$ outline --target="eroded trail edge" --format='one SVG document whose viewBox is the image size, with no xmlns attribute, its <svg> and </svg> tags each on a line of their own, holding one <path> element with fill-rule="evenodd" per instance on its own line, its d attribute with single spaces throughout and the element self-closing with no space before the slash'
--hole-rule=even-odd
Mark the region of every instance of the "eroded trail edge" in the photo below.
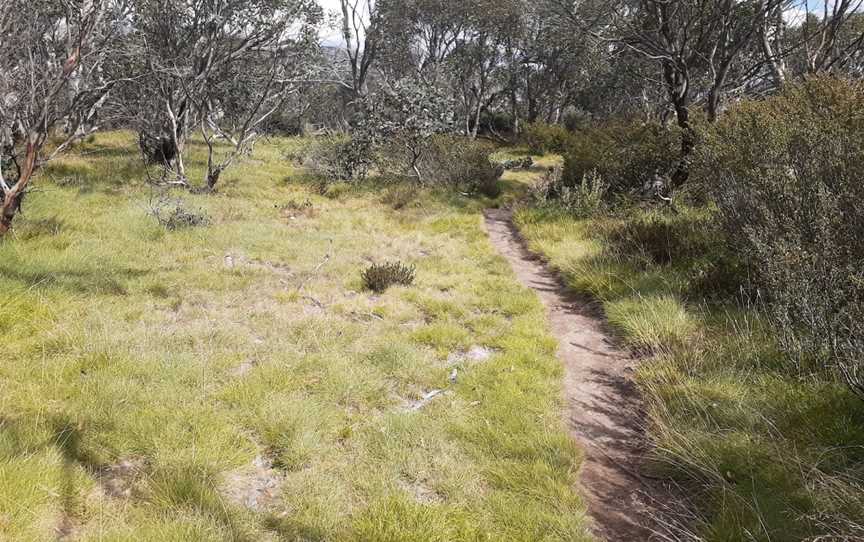
<svg viewBox="0 0 864 542">
<path fill-rule="evenodd" d="M 487 231 L 494 246 L 508 260 L 521 283 L 535 291 L 547 309 L 553 334 L 559 342 L 558 356 L 565 368 L 564 392 L 566 397 L 568 430 L 583 448 L 585 456 L 580 475 L 583 495 L 593 522 L 593 531 L 600 538 L 611 542 L 668 539 L 658 521 L 660 502 L 648 481 L 639 474 L 645 452 L 644 417 L 641 399 L 632 379 L 635 362 L 615 346 L 603 329 L 603 320 L 588 303 L 571 294 L 556 274 L 552 272 L 526 248 L 513 223 L 511 211 L 491 209 L 484 212 Z"/>
</svg>

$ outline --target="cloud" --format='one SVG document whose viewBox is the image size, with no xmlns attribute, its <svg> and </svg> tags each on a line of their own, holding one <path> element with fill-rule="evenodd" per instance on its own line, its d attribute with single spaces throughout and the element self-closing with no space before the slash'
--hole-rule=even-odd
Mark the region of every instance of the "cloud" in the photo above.
<svg viewBox="0 0 864 542">
<path fill-rule="evenodd" d="M 806 20 L 807 10 L 803 7 L 797 7 L 789 9 L 784 12 L 784 19 L 786 23 L 794 26 L 802 23 Z"/>
<path fill-rule="evenodd" d="M 339 46 L 344 45 L 344 39 L 337 25 L 329 25 L 325 24 L 321 29 L 320 36 L 322 44 L 330 46 Z M 341 0 L 316 0 L 324 9 L 326 15 L 335 15 L 338 21 L 341 21 Z M 362 15 L 363 19 L 368 20 L 368 12 L 366 0 L 359 0 L 358 6 L 358 10 Z M 352 0 L 352 3 L 357 0 Z"/>
<path fill-rule="evenodd" d="M 338 46 L 343 45 L 344 41 L 338 29 L 325 24 L 322 27 L 320 31 L 320 40 L 323 45 L 332 46 Z M 328 15 L 332 12 L 337 12 L 340 8 L 340 0 L 317 0 L 317 1 L 325 11 L 325 15 Z"/>
</svg>

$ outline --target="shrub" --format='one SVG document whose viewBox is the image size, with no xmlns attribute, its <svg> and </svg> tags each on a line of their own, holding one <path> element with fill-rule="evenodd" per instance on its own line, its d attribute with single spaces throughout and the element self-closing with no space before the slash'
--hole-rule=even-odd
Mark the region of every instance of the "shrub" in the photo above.
<svg viewBox="0 0 864 542">
<path fill-rule="evenodd" d="M 453 99 L 436 86 L 430 86 L 416 78 L 403 78 L 364 97 L 359 104 L 361 110 L 356 128 L 357 133 L 376 148 L 380 160 L 379 169 L 383 171 L 392 170 L 400 175 L 413 176 L 420 181 L 424 180 L 420 165 L 430 152 L 430 148 L 440 135 L 452 131 L 453 121 Z"/>
<path fill-rule="evenodd" d="M 410 204 L 416 198 L 417 192 L 415 185 L 398 184 L 387 189 L 381 198 L 381 202 L 395 210 L 399 210 L 404 208 Z"/>
<path fill-rule="evenodd" d="M 590 115 L 582 111 L 575 110 L 566 112 L 561 123 L 571 132 L 576 132 L 584 129 L 590 126 L 591 119 Z"/>
<path fill-rule="evenodd" d="M 601 127 L 590 128 L 579 132 L 572 136 L 565 154 L 563 181 L 568 186 L 577 186 L 588 173 L 595 171 L 609 184 L 610 193 L 620 194 L 624 193 L 637 194 L 646 190 L 657 175 L 663 176 L 672 169 L 679 153 L 680 142 L 676 132 L 658 125 L 612 124 Z"/>
<path fill-rule="evenodd" d="M 572 135 L 565 127 L 558 125 L 554 125 L 542 123 L 533 123 L 527 125 L 524 130 L 522 138 L 524 143 L 528 146 L 530 153 L 539 155 L 553 153 L 561 154 L 568 148 L 569 142 Z"/>
<path fill-rule="evenodd" d="M 713 191 L 729 241 L 747 260 L 755 279 L 766 294 L 787 351 L 794 353 L 798 361 L 815 360 L 837 368 L 854 390 L 864 398 L 864 205 L 864 84 L 826 78 L 810 80 L 768 100 L 743 104 L 731 111 L 706 136 L 700 158 L 703 168 L 714 173 Z"/>
<path fill-rule="evenodd" d="M 564 184 L 562 180 L 562 172 L 560 168 L 550 168 L 541 180 L 531 188 L 532 197 L 539 205 L 549 207 L 557 207 L 578 218 L 586 218 L 597 214 L 604 210 L 606 205 L 604 200 L 608 187 L 601 177 L 595 172 L 590 172 L 584 176 L 581 182 L 575 187 Z"/>
<path fill-rule="evenodd" d="M 499 180 L 505 171 L 502 165 L 490 161 L 490 155 L 496 150 L 492 144 L 457 136 L 437 136 L 432 142 L 429 151 L 420 165 L 424 178 L 427 182 L 463 188 L 472 193 L 480 193 L 489 197 L 497 197 L 501 191 Z"/>
<path fill-rule="evenodd" d="M 188 228 L 209 225 L 210 219 L 206 213 L 200 209 L 191 209 L 187 208 L 185 202 L 180 199 L 172 199 L 164 196 L 150 202 L 150 214 L 155 217 L 158 223 L 163 227 L 171 231 Z"/>
<path fill-rule="evenodd" d="M 352 191 L 352 185 L 346 182 L 331 182 L 321 187 L 321 195 L 332 200 L 338 200 L 344 197 Z"/>
<path fill-rule="evenodd" d="M 487 175 L 483 176 L 476 180 L 472 186 L 472 191 L 488 198 L 494 199 L 499 197 L 503 191 L 499 180 L 503 173 L 503 169 L 492 168 Z"/>
<path fill-rule="evenodd" d="M 372 149 L 367 141 L 361 138 L 352 138 L 345 136 L 324 136 L 318 138 L 307 148 L 303 163 L 310 170 L 328 181 L 341 181 L 364 180 L 373 161 Z"/>
<path fill-rule="evenodd" d="M 398 261 L 393 263 L 373 264 L 361 273 L 365 288 L 377 293 L 383 292 L 391 286 L 396 285 L 400 285 L 409 286 L 413 284 L 416 270 L 414 266 L 407 266 Z"/>
</svg>

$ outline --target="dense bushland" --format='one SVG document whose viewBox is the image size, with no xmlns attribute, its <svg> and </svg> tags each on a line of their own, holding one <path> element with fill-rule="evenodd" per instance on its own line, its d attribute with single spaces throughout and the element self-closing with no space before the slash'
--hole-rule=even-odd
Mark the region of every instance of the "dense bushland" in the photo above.
<svg viewBox="0 0 864 542">
<path fill-rule="evenodd" d="M 532 154 L 564 153 L 570 144 L 573 138 L 573 133 L 564 126 L 541 123 L 531 123 L 526 128 L 521 138 Z"/>
<path fill-rule="evenodd" d="M 624 342 L 648 358 L 637 377 L 648 404 L 660 475 L 675 480 L 691 499 L 697 516 L 684 522 L 702 540 L 847 540 L 864 535 L 864 404 L 861 400 L 864 242 L 864 183 L 864 86 L 821 77 L 795 86 L 772 98 L 738 104 L 713 124 L 698 124 L 699 139 L 687 191 L 674 194 L 673 204 L 654 198 L 631 198 L 652 170 L 640 173 L 640 166 L 675 150 L 673 134 L 642 125 L 587 128 L 573 133 L 563 176 L 548 175 L 534 190 L 536 204 L 517 213 L 519 225 L 531 244 L 563 271 L 574 288 L 595 295 Z M 601 205 L 591 187 L 599 176 L 611 186 Z M 633 139 L 613 135 L 632 133 Z"/>
<path fill-rule="evenodd" d="M 597 173 L 609 184 L 611 192 L 618 194 L 640 194 L 651 189 L 651 183 L 658 179 L 665 183 L 678 158 L 679 137 L 677 130 L 667 129 L 657 124 L 632 124 L 617 122 L 602 126 L 584 129 L 576 133 L 565 150 L 564 183 L 571 186 L 579 185 L 583 177 L 592 171 Z"/>
<path fill-rule="evenodd" d="M 653 123 L 637 123 L 621 120 L 579 127 L 571 131 L 563 126 L 540 124 L 529 124 L 521 140 L 533 154 L 557 153 L 564 156 L 564 165 L 559 185 L 579 190 L 587 176 L 601 178 L 607 187 L 606 196 L 637 196 L 667 189 L 667 179 L 678 163 L 680 156 L 680 134 L 678 130 Z"/>
<path fill-rule="evenodd" d="M 743 104 L 724 117 L 718 125 L 708 132 L 703 150 L 707 184 L 716 202 L 729 243 L 744 257 L 769 304 L 785 347 L 800 366 L 815 362 L 822 366 L 838 369 L 850 385 L 864 398 L 864 205 L 864 85 L 826 78 L 808 81 L 768 100 Z"/>
</svg>

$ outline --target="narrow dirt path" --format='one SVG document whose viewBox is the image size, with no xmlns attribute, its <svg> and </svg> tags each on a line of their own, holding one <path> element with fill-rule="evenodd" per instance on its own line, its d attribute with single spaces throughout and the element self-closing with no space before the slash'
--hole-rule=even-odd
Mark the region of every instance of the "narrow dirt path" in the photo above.
<svg viewBox="0 0 864 542">
<path fill-rule="evenodd" d="M 651 486 L 638 474 L 644 453 L 643 412 L 641 401 L 632 379 L 634 361 L 615 347 L 603 330 L 603 321 L 586 302 L 569 293 L 557 275 L 553 273 L 528 250 L 515 228 L 510 211 L 496 209 L 485 212 L 486 228 L 493 244 L 510 263 L 521 283 L 535 291 L 548 310 L 552 331 L 559 342 L 558 355 L 565 368 L 565 388 L 569 431 L 586 452 L 581 472 L 582 491 L 594 524 L 593 529 L 598 538 L 612 542 L 642 542 L 654 539 L 668 540 L 655 520 L 658 516 Z"/>
</svg>

